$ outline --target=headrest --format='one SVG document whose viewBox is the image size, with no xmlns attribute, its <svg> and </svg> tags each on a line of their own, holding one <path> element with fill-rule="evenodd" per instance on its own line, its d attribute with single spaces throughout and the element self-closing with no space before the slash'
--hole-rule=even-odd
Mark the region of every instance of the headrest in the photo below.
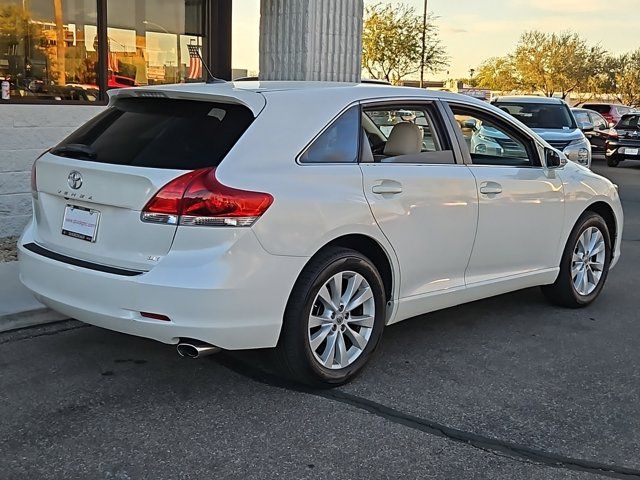
<svg viewBox="0 0 640 480">
<path fill-rule="evenodd" d="M 391 131 L 387 141 L 383 152 L 385 156 L 394 156 L 418 154 L 422 151 L 423 134 L 421 128 L 414 124 L 407 122 L 403 122 L 395 125 Z"/>
</svg>

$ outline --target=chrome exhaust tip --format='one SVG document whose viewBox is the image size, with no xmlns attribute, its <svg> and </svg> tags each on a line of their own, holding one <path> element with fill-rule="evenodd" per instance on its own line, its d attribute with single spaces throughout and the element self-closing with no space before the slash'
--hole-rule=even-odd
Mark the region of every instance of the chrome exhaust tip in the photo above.
<svg viewBox="0 0 640 480">
<path fill-rule="evenodd" d="M 177 346 L 177 352 L 181 357 L 191 358 L 195 359 L 210 355 L 221 351 L 221 348 L 206 343 L 192 340 L 190 341 L 181 341 Z"/>
</svg>

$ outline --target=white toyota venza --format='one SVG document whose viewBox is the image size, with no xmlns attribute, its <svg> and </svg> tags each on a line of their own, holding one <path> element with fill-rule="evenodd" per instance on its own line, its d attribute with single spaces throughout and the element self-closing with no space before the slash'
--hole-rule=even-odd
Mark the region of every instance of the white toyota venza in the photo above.
<svg viewBox="0 0 640 480">
<path fill-rule="evenodd" d="M 34 215 L 19 243 L 21 280 L 44 304 L 68 316 L 104 328 L 175 344 L 183 355 L 196 357 L 218 350 L 275 348 L 285 375 L 316 386 L 338 385 L 351 379 L 364 367 L 379 343 L 385 326 L 420 314 L 540 284 L 549 300 L 567 307 L 587 306 L 600 294 L 610 269 L 619 260 L 623 215 L 617 189 L 610 181 L 567 159 L 519 121 L 489 104 L 456 94 L 377 85 L 286 82 L 236 82 L 112 90 L 108 108 L 36 160 L 32 177 Z M 469 144 L 479 125 L 495 133 L 501 148 L 470 152 Z"/>
</svg>

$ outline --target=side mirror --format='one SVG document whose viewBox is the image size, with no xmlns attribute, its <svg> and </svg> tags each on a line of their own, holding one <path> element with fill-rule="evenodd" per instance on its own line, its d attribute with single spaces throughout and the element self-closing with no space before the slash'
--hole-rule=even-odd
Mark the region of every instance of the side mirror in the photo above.
<svg viewBox="0 0 640 480">
<path fill-rule="evenodd" d="M 475 130 L 478 128 L 478 122 L 476 119 L 470 118 L 463 122 L 463 128 L 465 128 Z"/>
<path fill-rule="evenodd" d="M 562 158 L 559 152 L 553 149 L 547 148 L 545 150 L 545 161 L 547 168 L 556 168 L 560 167 L 563 163 Z"/>
<path fill-rule="evenodd" d="M 579 129 L 583 131 L 584 132 L 589 132 L 594 131 L 595 127 L 593 123 L 589 122 L 581 122 L 579 125 Z"/>
</svg>

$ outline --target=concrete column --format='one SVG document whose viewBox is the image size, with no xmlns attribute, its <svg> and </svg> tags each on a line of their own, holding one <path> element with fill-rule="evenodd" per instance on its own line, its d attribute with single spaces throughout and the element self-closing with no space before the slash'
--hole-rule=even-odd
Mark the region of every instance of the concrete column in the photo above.
<svg viewBox="0 0 640 480">
<path fill-rule="evenodd" d="M 359 82 L 361 74 L 362 33 L 364 11 L 363 0 L 261 0 L 260 34 L 260 80 L 305 80 Z"/>
</svg>

